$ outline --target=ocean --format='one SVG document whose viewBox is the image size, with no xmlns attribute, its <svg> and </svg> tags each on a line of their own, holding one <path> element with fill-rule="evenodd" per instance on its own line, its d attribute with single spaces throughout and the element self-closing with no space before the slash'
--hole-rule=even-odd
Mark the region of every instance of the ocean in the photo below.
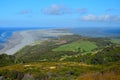
<svg viewBox="0 0 120 80">
<path fill-rule="evenodd" d="M 25 30 L 21 28 L 0 28 L 0 43 L 5 43 L 12 34 L 14 31 Z"/>
<path fill-rule="evenodd" d="M 0 28 L 0 43 L 5 43 L 10 36 L 11 36 L 13 31 L 16 31 L 14 29 L 8 28 L 10 29 L 6 28 Z"/>
<path fill-rule="evenodd" d="M 120 27 L 110 27 L 106 28 L 108 27 L 104 28 L 105 27 L 102 28 L 98 27 L 100 28 L 95 27 L 97 28 L 93 27 L 85 27 L 83 28 L 71 28 L 70 31 L 71 32 L 75 34 L 82 35 L 80 36 L 94 37 L 102 37 L 115 38 L 120 39 Z"/>
<path fill-rule="evenodd" d="M 12 34 L 13 32 L 18 30 L 19 29 L 9 28 L 0 28 L 0 49 L 3 49 L 4 47 L 2 44 L 6 43 L 8 39 Z"/>
</svg>

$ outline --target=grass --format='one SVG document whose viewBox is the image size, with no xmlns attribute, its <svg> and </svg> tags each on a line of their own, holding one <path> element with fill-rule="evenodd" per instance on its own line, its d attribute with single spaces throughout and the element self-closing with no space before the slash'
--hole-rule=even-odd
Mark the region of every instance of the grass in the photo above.
<svg viewBox="0 0 120 80">
<path fill-rule="evenodd" d="M 32 74 L 33 77 L 38 77 L 44 75 L 44 76 L 49 74 L 51 77 L 50 76 L 48 80 L 120 80 L 120 68 L 119 70 L 120 64 L 119 66 L 120 62 L 119 60 L 118 62 L 106 64 L 107 65 L 90 65 L 82 63 L 74 62 L 39 62 L 23 64 L 19 64 L 3 67 L 0 68 L 0 74 L 6 73 L 5 76 L 6 74 L 11 75 L 15 72 L 18 71 L 16 72 L 28 73 Z M 10 77 L 12 76 L 7 76 Z"/>
<path fill-rule="evenodd" d="M 81 67 L 80 66 L 86 67 L 90 67 L 93 65 L 88 65 L 83 63 L 73 62 L 33 62 L 33 63 L 19 64 L 12 65 L 8 66 L 0 67 L 0 72 L 2 70 L 9 69 L 7 70 L 12 70 L 23 71 L 26 67 L 29 68 L 34 67 L 44 69 L 46 69 L 44 68 L 48 69 L 53 66 L 57 67 L 58 69 L 66 67 L 77 66 Z"/>
<path fill-rule="evenodd" d="M 87 73 L 77 78 L 76 80 L 120 80 L 120 61 L 116 61 L 118 62 L 114 62 L 103 65 L 98 65 L 99 68 L 100 66 L 102 71 L 96 72 L 98 71 L 94 72 Z"/>
<path fill-rule="evenodd" d="M 78 78 L 77 80 L 120 80 L 120 75 L 113 72 L 107 72 L 103 74 L 99 73 L 88 73 Z"/>
<path fill-rule="evenodd" d="M 120 39 L 111 39 L 112 44 L 113 43 L 120 44 Z"/>
<path fill-rule="evenodd" d="M 92 66 L 93 65 L 82 64 L 84 63 L 70 62 L 43 62 L 39 63 L 37 62 L 35 63 L 19 64 L 9 66 L 3 67 L 0 68 L 0 74 L 7 73 L 10 75 L 13 73 L 11 72 L 18 71 L 16 72 L 21 72 L 25 74 L 29 73 L 33 75 L 35 77 L 39 75 L 40 72 L 41 74 L 41 72 L 45 74 L 46 76 L 47 74 L 48 73 L 52 73 L 50 74 L 59 75 L 57 76 L 56 77 L 56 78 L 61 77 L 67 78 L 67 74 L 68 76 L 72 70 L 72 74 L 73 72 L 74 74 L 70 76 L 72 77 L 76 77 L 82 73 L 86 72 L 87 71 L 89 72 Z M 54 75 L 53 77 L 55 78 Z M 11 73 L 8 73 L 9 72 Z"/>
<path fill-rule="evenodd" d="M 57 48 L 53 49 L 53 51 L 70 51 L 77 52 L 79 50 L 82 52 L 91 52 L 91 50 L 92 50 L 96 48 L 97 48 L 96 44 L 92 42 L 88 41 L 84 41 L 80 40 L 82 41 L 77 41 L 72 43 L 63 45 Z"/>
</svg>

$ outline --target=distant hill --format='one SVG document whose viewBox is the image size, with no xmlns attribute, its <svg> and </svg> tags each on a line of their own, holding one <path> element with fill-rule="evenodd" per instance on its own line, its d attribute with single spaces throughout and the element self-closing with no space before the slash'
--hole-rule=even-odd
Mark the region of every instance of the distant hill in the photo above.
<svg viewBox="0 0 120 80">
<path fill-rule="evenodd" d="M 117 43 L 117 44 L 113 42 L 113 40 L 106 38 L 95 38 L 83 37 L 76 35 L 68 35 L 70 36 L 65 36 L 54 39 L 51 39 L 43 42 L 39 44 L 36 44 L 32 46 L 27 46 L 22 49 L 15 54 L 16 58 L 16 59 L 20 59 L 24 62 L 26 63 L 27 62 L 34 62 L 39 61 L 37 62 L 44 61 L 70 61 L 68 60 L 72 61 L 76 61 L 78 62 L 82 61 L 88 63 L 93 63 L 89 61 L 93 60 L 91 59 L 92 58 L 96 58 L 94 57 L 97 56 L 101 56 L 99 55 L 104 56 L 106 54 L 106 56 L 108 56 L 107 54 L 109 53 L 111 55 L 113 55 L 118 54 L 119 56 L 119 45 L 118 47 L 115 46 L 120 44 Z M 82 60 L 85 56 L 87 57 L 91 57 L 91 58 L 87 59 L 85 60 L 87 61 Z M 111 54 L 108 51 L 107 53 L 106 49 L 110 49 Z M 100 55 L 104 52 L 105 53 L 104 55 Z M 117 49 L 118 51 L 116 51 Z"/>
</svg>

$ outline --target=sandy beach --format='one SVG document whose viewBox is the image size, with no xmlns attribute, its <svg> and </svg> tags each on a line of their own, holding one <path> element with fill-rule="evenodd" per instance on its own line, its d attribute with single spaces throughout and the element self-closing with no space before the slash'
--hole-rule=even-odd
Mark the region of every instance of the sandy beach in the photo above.
<svg viewBox="0 0 120 80">
<path fill-rule="evenodd" d="M 13 34 L 9 39 L 7 43 L 3 44 L 4 46 L 4 47 L 1 51 L 0 49 L 0 53 L 5 53 L 9 55 L 15 54 L 16 52 L 22 48 L 27 45 L 31 45 L 33 43 L 37 41 L 49 39 L 49 38 L 62 36 L 67 35 L 71 35 L 73 34 L 66 31 L 51 29 L 47 29 L 49 30 L 29 30 L 14 32 Z"/>
</svg>

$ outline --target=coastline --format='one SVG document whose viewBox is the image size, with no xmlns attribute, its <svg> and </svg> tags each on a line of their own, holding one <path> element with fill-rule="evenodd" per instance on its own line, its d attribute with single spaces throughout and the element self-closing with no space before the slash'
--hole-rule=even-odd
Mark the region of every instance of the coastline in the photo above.
<svg viewBox="0 0 120 80">
<path fill-rule="evenodd" d="M 38 41 L 40 41 L 48 39 L 53 37 L 57 37 L 67 35 L 73 35 L 73 34 L 66 31 L 62 31 L 58 29 L 59 30 L 51 29 L 42 29 L 38 30 L 26 30 L 13 32 L 13 35 L 9 38 L 7 43 L 3 44 L 4 46 L 4 48 L 0 50 L 1 53 L 4 53 L 10 55 L 14 54 L 25 46 L 30 45 L 35 42 Z"/>
<path fill-rule="evenodd" d="M 12 36 L 9 38 L 7 42 L 2 44 L 3 47 L 4 45 L 4 48 L 0 50 L 0 53 L 4 53 L 8 50 L 21 43 L 22 38 L 23 39 L 22 35 L 20 35 L 20 32 L 16 32 L 18 31 L 14 32 L 13 32 Z"/>
<path fill-rule="evenodd" d="M 21 37 L 18 38 L 18 40 L 14 40 L 17 41 L 18 41 L 18 43 L 9 49 L 4 52 L 7 54 L 14 54 L 15 53 L 22 48 L 27 45 L 32 44 L 30 43 L 34 42 L 33 38 L 26 32 L 28 31 L 20 31 L 22 32 L 17 32 Z M 14 41 L 13 39 L 10 41 Z M 15 35 L 14 37 L 16 37 Z"/>
</svg>

